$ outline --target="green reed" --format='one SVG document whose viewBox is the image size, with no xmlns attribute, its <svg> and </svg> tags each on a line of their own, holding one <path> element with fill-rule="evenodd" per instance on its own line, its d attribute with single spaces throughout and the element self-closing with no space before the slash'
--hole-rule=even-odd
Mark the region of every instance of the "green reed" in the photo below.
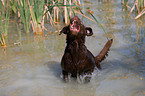
<svg viewBox="0 0 145 96">
<path fill-rule="evenodd" d="M 138 6 L 139 6 L 141 10 L 145 7 L 145 0 L 139 0 L 138 2 Z"/>
<path fill-rule="evenodd" d="M 2 46 L 6 46 L 5 38 L 7 37 L 8 33 L 8 29 L 10 14 L 10 6 L 9 8 L 10 4 L 9 6 L 9 1 L 3 0 L 4 1 L 0 1 L 0 22 L 1 26 L 0 31 L 0 42 Z"/>
<path fill-rule="evenodd" d="M 10 3 L 12 13 L 15 13 L 16 14 L 18 9 L 17 5 L 18 6 L 17 2 L 18 4 L 17 0 L 11 0 L 9 1 Z"/>
<path fill-rule="evenodd" d="M 42 26 L 44 25 L 44 21 L 41 21 L 44 19 L 42 19 L 44 11 L 44 0 L 39 1 L 41 0 L 28 0 L 28 4 L 30 9 L 30 12 L 32 20 L 32 24 L 33 32 L 37 34 L 38 33 L 43 33 L 43 31 Z"/>
<path fill-rule="evenodd" d="M 0 41 L 1 45 L 5 47 L 6 46 L 5 39 L 5 38 L 1 32 L 0 37 Z"/>
<path fill-rule="evenodd" d="M 4 36 L 4 37 L 8 35 L 8 29 L 10 14 L 10 6 L 9 8 L 10 4 L 9 6 L 9 1 L 5 0 L 2 1 L 4 2 L 0 1 L 0 10 L 1 8 L 0 15 L 1 13 L 0 17 L 1 31 Z"/>
<path fill-rule="evenodd" d="M 29 9 L 30 9 L 28 4 L 27 0 L 18 0 L 18 9 L 20 10 L 18 10 L 20 14 L 20 17 L 22 21 L 24 28 L 27 34 L 28 32 L 29 34 L 30 22 L 30 17 L 31 15 Z"/>
<path fill-rule="evenodd" d="M 59 22 L 59 19 L 64 19 L 65 24 L 68 24 L 69 22 L 69 20 L 72 16 L 77 14 L 82 7 L 81 8 L 80 0 L 0 0 L 0 1 L 9 2 L 10 8 L 9 8 L 14 14 L 12 15 L 19 15 L 19 21 L 21 21 L 23 23 L 24 29 L 26 33 L 29 33 L 30 27 L 31 26 L 32 26 L 33 32 L 37 34 L 38 33 L 43 33 L 44 29 L 47 29 L 44 26 L 44 21 L 47 16 L 48 19 L 48 17 L 50 18 L 50 22 L 56 23 Z M 6 13 L 10 11 L 3 11 L 6 10 L 1 8 L 3 7 L 1 6 L 0 6 L 2 11 L 0 12 L 5 12 Z M 6 21 L 8 21 L 9 18 L 6 18 L 5 21 L 7 25 L 6 28 L 8 28 L 8 25 Z M 1 16 L 9 17 L 10 12 L 8 15 L 3 15 Z M 0 13 L 2 14 L 4 13 Z M 1 25 L 3 25 L 2 23 Z M 2 5 L 2 2 L 1 4 Z"/>
</svg>

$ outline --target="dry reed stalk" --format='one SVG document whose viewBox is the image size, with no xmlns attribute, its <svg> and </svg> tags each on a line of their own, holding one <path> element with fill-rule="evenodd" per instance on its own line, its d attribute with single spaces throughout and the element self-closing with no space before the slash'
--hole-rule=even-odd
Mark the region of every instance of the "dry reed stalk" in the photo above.
<svg viewBox="0 0 145 96">
<path fill-rule="evenodd" d="M 79 6 L 81 4 L 80 0 L 78 0 Z"/>
<path fill-rule="evenodd" d="M 76 5 L 80 5 L 80 3 L 81 5 L 80 0 L 76 1 L 78 0 L 75 0 Z"/>
<path fill-rule="evenodd" d="M 128 15 L 129 17 L 130 15 L 135 8 L 136 5 L 138 12 L 139 14 L 138 2 L 138 0 L 136 0 L 132 8 L 131 9 L 131 10 Z"/>
<path fill-rule="evenodd" d="M 92 21 L 96 23 L 94 20 L 83 14 L 77 11 L 74 11 L 77 13 L 83 16 Z"/>
<path fill-rule="evenodd" d="M 65 24 L 69 23 L 68 22 L 67 17 L 68 19 L 67 12 L 67 7 L 65 6 L 64 9 L 64 14 L 65 20 Z M 67 0 L 64 0 L 64 6 L 65 4 L 66 6 Z"/>
<path fill-rule="evenodd" d="M 53 19 L 49 11 L 46 13 L 47 19 L 48 21 L 48 14 L 50 18 L 50 22 L 52 26 L 53 24 Z M 46 6 L 44 6 L 45 11 L 44 12 L 45 14 L 46 10 L 48 10 L 48 7 Z"/>
<path fill-rule="evenodd" d="M 42 29 L 48 31 L 45 27 L 43 23 L 41 23 Z"/>
<path fill-rule="evenodd" d="M 22 3 L 21 4 L 23 7 L 23 3 L 22 0 L 20 0 L 20 3 L 19 0 L 17 0 L 18 4 Z"/>
<path fill-rule="evenodd" d="M 17 12 L 18 15 L 18 19 L 20 17 L 20 13 L 21 12 L 17 11 L 18 13 Z M 18 2 L 19 5 L 19 0 L 17 0 L 15 1 Z"/>
<path fill-rule="evenodd" d="M 0 40 L 2 46 L 5 47 L 6 47 L 6 45 L 4 37 L 2 33 L 1 32 L 2 40 Z"/>
<path fill-rule="evenodd" d="M 70 7 L 70 9 L 69 16 L 72 17 L 72 11 Z M 71 0 L 69 2 L 70 5 L 72 5 L 72 4 Z"/>
<path fill-rule="evenodd" d="M 125 4 L 124 0 L 121 0 L 121 4 L 125 5 L 127 8 L 131 9 L 131 8 L 128 4 L 128 2 Z"/>
<path fill-rule="evenodd" d="M 145 6 L 145 0 L 144 1 L 144 8 Z"/>
<path fill-rule="evenodd" d="M 141 9 L 143 9 L 143 1 L 145 0 L 141 0 L 140 4 L 141 2 Z"/>
<path fill-rule="evenodd" d="M 135 2 L 128 15 L 129 17 L 130 15 L 135 8 L 136 5 L 137 11 L 139 14 L 133 19 L 138 19 L 140 17 L 144 14 L 145 14 L 145 8 L 140 12 L 138 2 L 140 4 L 140 8 L 141 8 L 145 7 L 145 1 L 145 0 L 141 0 L 141 2 L 140 2 L 137 0 L 135 0 Z M 143 4 L 144 4 L 144 5 L 143 6 Z"/>
<path fill-rule="evenodd" d="M 2 33 L 3 45 L 4 46 L 6 46 L 5 40 L 3 35 Z"/>
<path fill-rule="evenodd" d="M 59 10 L 58 6 L 56 10 L 57 18 L 57 23 L 59 20 Z"/>
<path fill-rule="evenodd" d="M 145 14 L 145 8 L 138 14 L 140 15 L 138 15 L 133 19 L 138 19 L 140 17 L 144 14 Z"/>
<path fill-rule="evenodd" d="M 53 7 L 54 13 L 54 22 L 56 22 L 56 7 Z M 55 5 L 55 2 L 53 0 L 53 5 Z"/>
<path fill-rule="evenodd" d="M 53 19 L 49 11 L 48 10 L 48 14 L 50 17 L 50 22 L 52 26 L 53 24 Z"/>
<path fill-rule="evenodd" d="M 4 7 L 4 0 L 1 0 L 1 1 Z"/>
<path fill-rule="evenodd" d="M 57 7 L 53 7 L 54 13 L 54 21 L 56 24 L 59 20 L 59 8 Z M 53 0 L 53 5 L 55 5 L 56 4 Z"/>
<path fill-rule="evenodd" d="M 42 22 L 41 23 L 42 29 L 48 31 L 44 26 L 44 20 L 46 15 L 45 14 L 42 18 Z M 44 10 L 43 15 L 46 11 L 46 8 L 48 7 L 44 6 Z M 49 11 L 48 10 L 48 12 L 49 12 Z"/>
<path fill-rule="evenodd" d="M 20 4 L 23 6 L 22 0 L 20 3 L 19 0 L 17 0 L 18 4 L 22 3 Z M 20 12 L 18 10 L 18 16 L 20 19 Z"/>
</svg>

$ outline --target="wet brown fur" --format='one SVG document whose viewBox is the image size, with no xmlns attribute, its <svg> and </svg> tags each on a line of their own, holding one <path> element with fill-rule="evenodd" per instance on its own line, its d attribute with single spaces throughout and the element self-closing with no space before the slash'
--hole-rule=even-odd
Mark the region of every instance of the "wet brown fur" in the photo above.
<svg viewBox="0 0 145 96">
<path fill-rule="evenodd" d="M 92 36 L 93 34 L 92 29 L 89 27 L 84 26 L 80 19 L 76 16 L 75 16 L 70 20 L 70 24 L 62 29 L 60 33 L 61 34 L 63 33 L 67 35 L 66 43 L 67 43 L 64 54 L 62 58 L 61 63 L 62 71 L 64 80 L 68 79 L 68 74 L 70 73 L 72 77 L 76 77 L 80 75 L 86 75 L 84 74 L 90 75 L 94 70 L 94 69 L 96 65 L 98 69 L 101 69 L 100 62 L 104 59 L 108 52 L 110 47 L 111 47 L 113 40 L 113 39 L 108 40 L 104 47 L 99 54 L 100 55 L 95 56 L 89 51 L 85 45 L 85 37 L 88 36 Z M 70 30 L 71 26 L 73 23 L 74 20 L 75 22 L 75 24 L 79 26 L 80 26 L 79 32 L 74 31 Z"/>
</svg>

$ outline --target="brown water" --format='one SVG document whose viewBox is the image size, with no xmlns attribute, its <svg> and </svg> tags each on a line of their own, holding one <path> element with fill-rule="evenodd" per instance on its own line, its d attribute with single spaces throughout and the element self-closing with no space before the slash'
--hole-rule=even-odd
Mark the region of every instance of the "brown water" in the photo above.
<svg viewBox="0 0 145 96">
<path fill-rule="evenodd" d="M 85 18 L 81 18 L 85 25 L 92 27 L 94 33 L 94 37 L 87 37 L 86 41 L 86 45 L 91 52 L 95 55 L 97 55 L 107 41 L 106 36 L 114 39 L 113 45 L 110 50 L 109 55 L 102 63 L 102 70 L 94 72 L 93 78 L 90 83 L 86 84 L 79 83 L 72 80 L 68 83 L 64 83 L 60 77 L 61 73 L 60 62 L 64 51 L 65 45 L 65 35 L 58 36 L 58 33 L 55 33 L 53 28 L 52 28 L 46 23 L 46 27 L 54 33 L 50 35 L 50 32 L 45 32 L 45 36 L 39 36 L 27 35 L 23 33 L 21 35 L 21 39 L 17 31 L 16 26 L 13 22 L 10 27 L 7 43 L 8 47 L 4 48 L 0 47 L 0 96 L 145 96 L 145 37 L 145 21 L 144 17 L 138 20 L 134 20 L 126 16 L 128 12 L 123 9 L 119 1 L 115 0 L 113 2 L 107 3 L 99 3 L 96 1 L 91 1 L 84 6 L 86 7 L 90 7 L 94 13 L 94 15 L 101 23 L 105 27 L 107 34 L 105 35 L 102 29 L 97 24 L 92 22 Z M 63 25 L 60 24 L 59 26 L 56 26 L 57 31 L 61 29 Z"/>
</svg>

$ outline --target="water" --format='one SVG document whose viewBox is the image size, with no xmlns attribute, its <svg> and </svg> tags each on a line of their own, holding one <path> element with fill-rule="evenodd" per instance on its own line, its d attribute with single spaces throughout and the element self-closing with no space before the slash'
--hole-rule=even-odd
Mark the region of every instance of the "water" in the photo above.
<svg viewBox="0 0 145 96">
<path fill-rule="evenodd" d="M 54 33 L 52 28 L 53 35 L 48 32 L 45 32 L 45 36 L 33 36 L 32 34 L 28 35 L 21 33 L 22 37 L 20 39 L 15 26 L 13 22 L 10 27 L 14 30 L 9 30 L 8 46 L 7 48 L 0 47 L 0 96 L 145 96 L 145 50 L 145 21 L 143 17 L 136 21 L 131 18 L 126 17 L 128 12 L 124 10 L 120 4 L 120 1 L 114 0 L 113 2 L 107 3 L 103 3 L 95 1 L 91 1 L 84 6 L 86 7 L 90 7 L 94 13 L 94 14 L 104 27 L 105 27 L 107 34 L 105 35 L 102 29 L 97 24 L 92 22 L 87 19 L 83 18 L 83 21 L 86 26 L 92 27 L 94 33 L 94 37 L 87 37 L 86 41 L 86 45 L 91 52 L 95 55 L 97 55 L 107 41 L 106 36 L 114 39 L 114 41 L 108 56 L 101 64 L 103 69 L 94 73 L 92 81 L 90 83 L 86 84 L 79 83 L 73 80 L 65 84 L 60 77 L 61 73 L 60 62 L 64 51 L 65 45 L 65 35 L 58 36 L 58 33 Z M 63 25 L 59 25 L 56 31 L 60 30 Z M 46 24 L 47 29 L 51 27 Z M 90 2 L 97 2 L 95 4 Z"/>
</svg>

